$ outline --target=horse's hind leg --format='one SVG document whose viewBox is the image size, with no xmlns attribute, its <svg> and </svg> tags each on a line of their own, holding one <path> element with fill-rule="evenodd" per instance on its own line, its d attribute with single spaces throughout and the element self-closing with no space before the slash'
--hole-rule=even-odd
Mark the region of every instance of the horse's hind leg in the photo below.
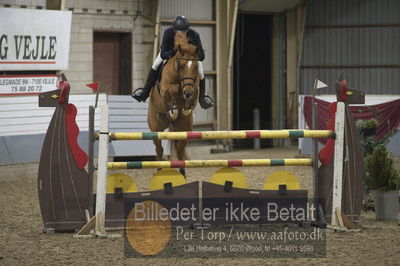
<svg viewBox="0 0 400 266">
<path fill-rule="evenodd" d="M 187 144 L 188 141 L 186 140 L 180 140 L 175 142 L 175 147 L 177 152 L 177 156 L 179 160 L 183 160 L 187 159 L 186 157 L 185 148 Z"/>
<path fill-rule="evenodd" d="M 160 161 L 162 160 L 163 156 L 163 152 L 164 150 L 162 145 L 162 141 L 160 140 L 153 140 L 153 142 L 156 147 L 157 160 Z"/>
<path fill-rule="evenodd" d="M 162 141 L 160 140 L 153 140 L 153 142 L 155 146 L 156 150 L 157 160 L 161 161 L 163 158 L 163 152 L 164 150 L 162 145 Z M 151 127 L 150 125 L 150 130 L 153 132 L 161 132 L 165 130 L 166 129 L 161 126 L 157 126 Z"/>
</svg>

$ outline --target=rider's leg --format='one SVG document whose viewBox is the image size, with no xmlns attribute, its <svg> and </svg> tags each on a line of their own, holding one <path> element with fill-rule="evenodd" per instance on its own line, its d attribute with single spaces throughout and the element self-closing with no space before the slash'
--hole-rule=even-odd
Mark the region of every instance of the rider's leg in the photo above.
<svg viewBox="0 0 400 266">
<path fill-rule="evenodd" d="M 146 101 L 150 94 L 152 86 L 153 87 L 154 86 L 157 79 L 157 72 L 158 68 L 162 61 L 162 59 L 159 53 L 150 70 L 147 77 L 145 86 L 143 88 L 139 88 L 134 91 L 131 96 L 137 100 L 137 101 L 142 102 Z"/>
<path fill-rule="evenodd" d="M 210 107 L 214 106 L 214 102 L 210 96 L 205 95 L 205 78 L 201 60 L 200 62 L 199 60 L 198 63 L 198 69 L 200 78 L 199 91 L 199 98 L 198 100 L 201 107 L 201 108 L 206 109 L 210 108 Z"/>
</svg>

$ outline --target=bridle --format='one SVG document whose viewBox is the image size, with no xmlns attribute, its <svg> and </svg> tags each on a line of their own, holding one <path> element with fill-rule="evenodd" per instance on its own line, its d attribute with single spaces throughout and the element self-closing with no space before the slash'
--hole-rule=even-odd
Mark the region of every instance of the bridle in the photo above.
<svg viewBox="0 0 400 266">
<path fill-rule="evenodd" d="M 193 100 L 194 90 L 195 86 L 194 85 L 196 81 L 198 73 L 193 77 L 185 76 L 181 77 L 182 69 L 180 63 L 181 60 L 186 60 L 199 61 L 199 58 L 194 58 L 182 57 L 174 56 L 177 64 L 177 68 L 173 67 L 175 70 L 179 79 L 179 90 L 181 91 L 184 101 L 184 105 L 182 109 L 183 116 L 188 116 L 192 111 L 193 107 L 195 103 Z M 168 103 L 169 115 L 172 121 L 176 119 L 178 111 L 178 106 L 176 100 L 172 100 L 174 101 Z M 185 90 L 185 87 L 189 87 L 194 88 L 191 90 L 189 89 Z"/>
<path fill-rule="evenodd" d="M 190 60 L 195 61 L 199 61 L 199 58 L 194 58 L 180 57 L 176 57 L 177 63 L 177 71 L 178 75 L 180 78 L 181 89 L 184 89 L 184 87 L 189 86 L 195 87 L 194 86 L 194 84 L 196 80 L 196 78 L 188 77 L 180 77 L 179 74 L 181 71 L 180 62 L 181 60 L 185 60 L 189 61 Z M 193 82 L 186 82 L 188 83 L 183 82 L 186 80 L 190 80 Z"/>
</svg>

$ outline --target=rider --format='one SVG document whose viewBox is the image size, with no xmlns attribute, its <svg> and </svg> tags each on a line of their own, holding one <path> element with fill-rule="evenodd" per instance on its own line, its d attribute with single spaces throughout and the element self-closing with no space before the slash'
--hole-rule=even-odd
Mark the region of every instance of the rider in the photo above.
<svg viewBox="0 0 400 266">
<path fill-rule="evenodd" d="M 203 61 L 205 56 L 201 41 L 200 36 L 195 30 L 188 28 L 190 27 L 189 20 L 184 16 L 177 16 L 174 21 L 172 27 L 167 28 L 164 32 L 164 34 L 161 46 L 161 50 L 153 64 L 148 75 L 145 86 L 143 88 L 139 88 L 134 91 L 131 96 L 140 102 L 144 102 L 149 97 L 151 89 L 154 86 L 157 79 L 157 72 L 158 68 L 163 60 L 166 60 L 172 57 L 176 54 L 177 50 L 174 50 L 174 40 L 175 32 L 179 32 L 182 31 L 186 33 L 189 38 L 189 43 L 198 46 L 198 68 L 200 79 L 199 85 L 200 89 L 199 94 L 199 103 L 202 109 L 207 109 L 214 106 L 214 102 L 210 97 L 205 95 L 205 81 L 204 74 L 201 61 Z"/>
</svg>

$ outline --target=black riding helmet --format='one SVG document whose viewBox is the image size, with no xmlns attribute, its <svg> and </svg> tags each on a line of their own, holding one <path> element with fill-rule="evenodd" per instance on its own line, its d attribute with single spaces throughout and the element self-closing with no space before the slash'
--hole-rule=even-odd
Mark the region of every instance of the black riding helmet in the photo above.
<svg viewBox="0 0 400 266">
<path fill-rule="evenodd" d="M 185 31 L 189 29 L 190 25 L 189 20 L 184 16 L 177 16 L 174 21 L 173 24 L 173 29 L 176 31 Z"/>
</svg>

